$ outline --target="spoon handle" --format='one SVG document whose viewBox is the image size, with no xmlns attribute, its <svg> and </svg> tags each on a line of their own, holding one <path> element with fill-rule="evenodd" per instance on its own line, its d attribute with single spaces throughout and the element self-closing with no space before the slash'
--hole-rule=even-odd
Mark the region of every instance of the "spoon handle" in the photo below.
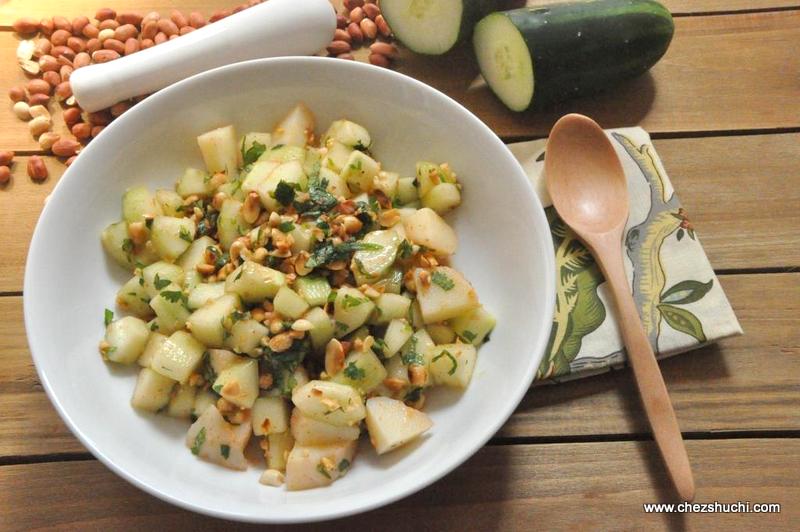
<svg viewBox="0 0 800 532">
<path fill-rule="evenodd" d="M 670 476 L 681 498 L 686 501 L 694 500 L 695 487 L 690 464 L 677 420 L 660 369 L 638 313 L 624 267 L 622 254 L 620 250 L 620 235 L 609 235 L 602 243 L 602 250 L 593 245 L 597 254 L 603 256 L 600 265 L 605 277 L 610 286 L 618 309 L 619 323 L 627 353 L 635 378 L 646 414 L 652 428 L 655 440 L 661 453 Z"/>
</svg>

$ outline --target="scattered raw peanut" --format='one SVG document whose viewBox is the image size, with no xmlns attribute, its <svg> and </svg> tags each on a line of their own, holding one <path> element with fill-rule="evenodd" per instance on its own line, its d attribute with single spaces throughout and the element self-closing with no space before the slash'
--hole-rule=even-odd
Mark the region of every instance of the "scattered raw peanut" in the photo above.
<svg viewBox="0 0 800 532">
<path fill-rule="evenodd" d="M 43 72 L 42 79 L 52 86 L 58 85 L 61 80 L 60 73 L 54 71 Z"/>
<path fill-rule="evenodd" d="M 357 7 L 352 9 L 349 16 L 350 21 L 359 24 L 365 17 L 364 11 L 361 7 Z"/>
<path fill-rule="evenodd" d="M 71 36 L 71 32 L 61 29 L 56 29 L 50 37 L 51 43 L 56 46 L 66 45 L 67 41 Z"/>
<path fill-rule="evenodd" d="M 167 41 L 168 37 L 162 32 L 158 32 L 155 36 L 153 40 L 156 45 L 161 44 Z"/>
<path fill-rule="evenodd" d="M 67 46 L 75 52 L 76 54 L 85 51 L 86 47 L 86 43 L 84 40 L 77 37 L 70 37 L 67 41 Z"/>
<path fill-rule="evenodd" d="M 49 118 L 42 116 L 31 118 L 31 120 L 28 123 L 29 130 L 32 136 L 37 137 L 43 133 L 50 130 L 52 126 L 52 122 Z"/>
<path fill-rule="evenodd" d="M 173 40 L 179 37 L 181 35 L 179 34 L 173 34 L 168 37 L 168 40 Z"/>
<path fill-rule="evenodd" d="M 88 122 L 93 125 L 100 125 L 104 126 L 109 124 L 112 118 L 108 112 L 102 111 L 97 112 L 89 113 L 87 115 Z"/>
<path fill-rule="evenodd" d="M 121 56 L 119 53 L 113 50 L 96 50 L 92 55 L 92 60 L 96 63 L 104 63 L 113 60 L 117 59 Z"/>
<path fill-rule="evenodd" d="M 81 148 L 81 144 L 76 140 L 69 138 L 62 138 L 55 142 L 51 148 L 54 155 L 65 157 L 70 157 L 76 154 Z"/>
<path fill-rule="evenodd" d="M 82 33 L 84 28 L 90 23 L 89 18 L 85 16 L 78 16 L 73 19 L 72 24 L 72 30 L 73 34 L 77 35 Z"/>
<path fill-rule="evenodd" d="M 80 109 L 76 107 L 65 109 L 63 113 L 63 118 L 67 126 L 71 127 L 75 125 L 80 121 L 81 117 L 81 113 Z"/>
<path fill-rule="evenodd" d="M 142 30 L 140 36 L 143 39 L 153 39 L 158 32 L 158 21 L 149 21 L 143 25 Z"/>
<path fill-rule="evenodd" d="M 184 26 L 180 28 L 179 35 L 182 36 L 192 32 L 193 31 L 195 31 L 195 28 L 191 26 Z"/>
<path fill-rule="evenodd" d="M 351 53 L 345 53 L 335 56 L 340 59 L 351 60 L 355 60 L 355 58 L 353 54 Z"/>
<path fill-rule="evenodd" d="M 98 24 L 98 27 L 101 31 L 105 29 L 110 29 L 115 30 L 119 27 L 119 23 L 115 20 L 104 20 Z"/>
<path fill-rule="evenodd" d="M 366 16 L 370 19 L 374 21 L 377 16 L 381 15 L 381 11 L 379 7 L 375 4 L 371 3 L 368 3 L 363 6 L 363 10 Z"/>
<path fill-rule="evenodd" d="M 83 28 L 82 33 L 87 39 L 97 38 L 100 30 L 93 24 L 88 24 Z"/>
<path fill-rule="evenodd" d="M 337 20 L 337 28 L 342 29 L 346 28 L 346 27 L 348 23 L 347 18 L 340 14 L 337 14 L 336 18 Z"/>
<path fill-rule="evenodd" d="M 387 37 L 391 36 L 391 30 L 388 24 L 383 15 L 378 15 L 375 19 L 375 23 L 377 28 L 379 32 L 382 36 Z"/>
<path fill-rule="evenodd" d="M 49 94 L 52 89 L 51 85 L 47 82 L 41 79 L 32 79 L 27 83 L 26 87 L 29 94 Z"/>
<path fill-rule="evenodd" d="M 70 48 L 68 51 L 62 54 L 57 58 L 57 62 L 59 65 L 59 70 L 61 66 L 72 66 L 72 62 L 76 55 Z"/>
<path fill-rule="evenodd" d="M 122 42 L 126 41 L 130 38 L 136 37 L 139 32 L 135 25 L 130 24 L 126 24 L 119 27 L 115 30 L 114 38 Z"/>
<path fill-rule="evenodd" d="M 7 166 L 0 166 L 0 185 L 5 185 L 10 181 L 11 173 L 10 168 Z"/>
<path fill-rule="evenodd" d="M 28 34 L 33 33 L 39 30 L 40 25 L 34 18 L 24 17 L 17 20 L 13 23 L 13 28 L 16 33 L 23 34 Z"/>
<path fill-rule="evenodd" d="M 359 25 L 365 37 L 370 40 L 375 38 L 377 34 L 377 27 L 375 23 L 371 19 L 365 18 L 360 21 Z"/>
<path fill-rule="evenodd" d="M 49 54 L 52 49 L 52 43 L 47 39 L 42 38 L 37 40 L 35 46 L 33 56 L 37 58 L 40 58 L 45 55 Z"/>
<path fill-rule="evenodd" d="M 392 59 L 396 58 L 398 54 L 398 48 L 392 44 L 384 42 L 375 42 L 369 47 L 371 52 L 380 54 Z"/>
<path fill-rule="evenodd" d="M 50 100 L 50 96 L 47 94 L 34 94 L 28 97 L 28 102 L 31 106 L 42 105 L 47 105 Z"/>
<path fill-rule="evenodd" d="M 98 136 L 106 126 L 102 125 L 98 125 L 100 126 L 94 126 L 91 131 L 91 135 L 93 138 Z"/>
<path fill-rule="evenodd" d="M 116 18 L 116 11 L 110 8 L 101 8 L 96 11 L 95 17 L 98 21 L 102 21 Z"/>
<path fill-rule="evenodd" d="M 130 55 L 140 50 L 140 42 L 135 38 L 130 38 L 125 41 L 124 48 L 124 55 Z"/>
<path fill-rule="evenodd" d="M 92 126 L 85 122 L 79 122 L 74 124 L 71 128 L 71 132 L 77 139 L 82 140 L 87 139 L 91 137 L 91 130 Z"/>
<path fill-rule="evenodd" d="M 74 155 L 66 160 L 64 164 L 68 167 L 76 160 L 77 156 L 78 155 Z"/>
<path fill-rule="evenodd" d="M 364 35 L 359 25 L 354 22 L 352 22 L 348 25 L 347 30 L 348 33 L 351 37 L 351 42 L 354 44 L 360 44 L 364 39 Z"/>
<path fill-rule="evenodd" d="M 345 0 L 344 3 L 344 7 L 349 10 L 351 11 L 356 8 L 360 8 L 365 5 L 364 4 L 364 0 Z"/>
<path fill-rule="evenodd" d="M 102 43 L 107 40 L 110 39 L 114 38 L 115 32 L 115 30 L 108 28 L 100 31 L 97 38 Z"/>
<path fill-rule="evenodd" d="M 69 81 L 73 72 L 74 72 L 74 67 L 67 65 L 63 65 L 59 71 L 59 75 L 62 81 Z"/>
<path fill-rule="evenodd" d="M 82 67 L 87 66 L 91 63 L 91 57 L 87 52 L 78 53 L 73 61 L 73 66 L 75 70 Z"/>
<path fill-rule="evenodd" d="M 388 57 L 381 54 L 374 53 L 370 53 L 368 59 L 371 64 L 382 67 L 387 68 L 390 66 L 390 61 Z"/>
<path fill-rule="evenodd" d="M 68 47 L 64 45 L 54 46 L 50 54 L 57 59 L 61 59 L 63 61 L 62 57 L 70 61 L 75 58 L 75 51 Z M 61 65 L 59 61 L 56 62 Z"/>
<path fill-rule="evenodd" d="M 89 54 L 93 54 L 97 51 L 102 49 L 102 44 L 98 38 L 94 38 L 87 41 L 87 51 Z"/>
<path fill-rule="evenodd" d="M 103 48 L 107 50 L 113 50 L 119 54 L 123 54 L 125 50 L 125 44 L 119 40 L 111 38 L 112 39 L 106 39 L 103 43 Z"/>
<path fill-rule="evenodd" d="M 196 29 L 200 28 L 206 25 L 206 21 L 204 16 L 200 13 L 196 12 L 192 12 L 189 14 L 188 21 L 190 26 Z"/>
<path fill-rule="evenodd" d="M 57 98 L 61 101 L 65 100 L 69 98 L 73 95 L 70 82 L 68 81 L 64 81 L 56 86 L 55 90 L 55 94 Z"/>
<path fill-rule="evenodd" d="M 155 45 L 154 41 L 151 39 L 143 39 L 140 43 L 140 48 L 143 50 L 151 47 Z"/>
<path fill-rule="evenodd" d="M 337 40 L 333 41 L 328 45 L 327 50 L 330 54 L 335 55 L 346 53 L 350 51 L 351 47 L 349 43 L 345 41 Z"/>
<path fill-rule="evenodd" d="M 44 181 L 48 176 L 48 171 L 42 158 L 37 155 L 33 155 L 28 159 L 27 168 L 27 172 L 30 178 L 35 181 Z"/>
<path fill-rule="evenodd" d="M 5 151 L 0 151 L 0 165 L 5 166 L 9 166 L 12 162 L 14 158 L 15 154 L 13 151 L 7 150 Z"/>
<path fill-rule="evenodd" d="M 143 17 L 142 15 L 135 13 L 122 13 L 117 15 L 116 19 L 121 25 L 130 24 L 138 26 L 142 23 Z"/>
<path fill-rule="evenodd" d="M 180 11 L 176 9 L 171 11 L 170 15 L 170 19 L 179 29 L 189 24 L 187 17 Z"/>
<path fill-rule="evenodd" d="M 35 105 L 31 106 L 29 110 L 31 117 L 35 118 L 38 117 L 44 117 L 51 120 L 51 115 L 49 111 L 45 106 L 41 105 Z"/>
<path fill-rule="evenodd" d="M 40 67 L 37 61 L 30 60 L 26 60 L 19 63 L 20 67 L 27 73 L 31 75 L 38 75 L 40 71 Z"/>
<path fill-rule="evenodd" d="M 9 89 L 9 98 L 14 102 L 22 102 L 25 98 L 25 91 L 22 87 L 16 86 Z"/>
<path fill-rule="evenodd" d="M 172 35 L 178 34 L 179 30 L 178 26 L 171 20 L 167 19 L 162 19 L 158 21 L 158 29 L 168 37 Z"/>
<path fill-rule="evenodd" d="M 52 18 L 53 22 L 54 28 L 58 30 L 64 30 L 72 34 L 73 28 L 72 23 L 66 17 L 60 16 L 55 16 Z"/>
<path fill-rule="evenodd" d="M 54 26 L 52 20 L 48 18 L 42 18 L 39 24 L 39 30 L 46 36 L 50 36 L 54 30 Z"/>
<path fill-rule="evenodd" d="M 117 117 L 121 115 L 131 107 L 131 104 L 127 102 L 120 102 L 115 104 L 110 108 L 110 112 L 113 117 Z"/>
<path fill-rule="evenodd" d="M 38 141 L 41 148 L 45 151 L 50 151 L 53 145 L 60 139 L 59 135 L 53 132 L 45 132 L 39 137 Z"/>
<path fill-rule="evenodd" d="M 151 21 L 157 22 L 161 18 L 160 13 L 156 11 L 153 11 L 148 13 L 144 16 L 142 20 L 142 24 L 145 24 Z"/>
<path fill-rule="evenodd" d="M 346 30 L 342 29 L 336 29 L 334 35 L 334 41 L 343 41 L 351 43 L 352 39 L 350 35 Z"/>
</svg>

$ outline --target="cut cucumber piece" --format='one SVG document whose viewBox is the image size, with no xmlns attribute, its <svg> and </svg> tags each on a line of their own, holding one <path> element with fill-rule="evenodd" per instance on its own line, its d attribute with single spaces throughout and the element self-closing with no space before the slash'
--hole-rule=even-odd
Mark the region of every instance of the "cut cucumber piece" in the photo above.
<svg viewBox="0 0 800 532">
<path fill-rule="evenodd" d="M 446 53 L 460 41 L 468 37 L 478 19 L 501 5 L 501 1 L 485 0 L 382 0 L 380 7 L 396 38 L 413 51 L 420 54 L 439 55 Z"/>
<path fill-rule="evenodd" d="M 275 311 L 282 316 L 294 319 L 298 319 L 309 309 L 309 305 L 304 298 L 299 295 L 293 290 L 287 286 L 283 286 L 278 291 L 274 298 L 274 307 Z"/>
<path fill-rule="evenodd" d="M 122 197 L 122 207 L 123 217 L 128 223 L 139 222 L 143 221 L 145 216 L 153 217 L 161 213 L 153 196 L 147 188 L 143 186 L 129 188 Z"/>
<path fill-rule="evenodd" d="M 369 132 L 363 126 L 348 120 L 341 119 L 332 122 L 328 129 L 321 139 L 321 146 L 328 146 L 330 139 L 337 141 L 352 149 L 368 149 L 372 142 Z"/>
<path fill-rule="evenodd" d="M 240 146 L 237 141 L 238 137 L 232 124 L 205 133 L 197 137 L 197 141 L 201 151 L 207 170 L 212 173 L 220 172 L 224 172 L 234 178 L 241 163 L 241 155 Z"/>
<path fill-rule="evenodd" d="M 225 291 L 225 282 L 217 282 L 215 283 L 200 283 L 192 289 L 188 296 L 188 307 L 192 310 L 196 310 L 208 303 L 224 295 Z"/>
<path fill-rule="evenodd" d="M 375 249 L 365 249 L 356 251 L 353 257 L 354 270 L 359 274 L 357 282 L 360 284 L 367 283 L 385 273 L 393 264 L 396 258 L 398 248 L 402 240 L 395 230 L 379 230 L 365 234 L 362 243 L 375 247 Z"/>
<path fill-rule="evenodd" d="M 151 368 L 164 376 L 182 383 L 186 382 L 191 374 L 195 370 L 202 360 L 205 347 L 186 331 L 177 331 L 168 338 L 154 356 L 151 362 Z"/>
<path fill-rule="evenodd" d="M 238 294 L 245 303 L 259 303 L 268 298 L 272 299 L 286 283 L 285 275 L 281 272 L 261 265 L 252 261 L 246 261 L 227 277 L 225 283 L 225 291 Z"/>
<path fill-rule="evenodd" d="M 472 344 L 477 347 L 483 343 L 484 339 L 494 327 L 496 323 L 496 319 L 483 307 L 479 307 L 450 320 L 450 325 L 456 334 L 464 341 Z"/>
<path fill-rule="evenodd" d="M 307 312 L 304 318 L 312 323 L 313 327 L 309 332 L 312 344 L 315 350 L 322 350 L 334 336 L 334 325 L 333 321 L 327 313 L 320 307 L 314 307 Z"/>
<path fill-rule="evenodd" d="M 315 121 L 313 113 L 301 102 L 296 105 L 275 127 L 272 133 L 272 141 L 274 145 L 283 145 L 304 147 L 313 136 L 314 133 Z"/>
<path fill-rule="evenodd" d="M 154 297 L 161 291 L 171 284 L 182 286 L 184 281 L 184 271 L 181 266 L 162 261 L 158 261 L 142 269 L 142 286 L 150 298 Z"/>
<path fill-rule="evenodd" d="M 323 277 L 311 276 L 306 277 L 301 277 L 296 280 L 294 285 L 296 290 L 305 300 L 310 306 L 323 306 L 326 302 L 331 292 L 331 288 L 327 279 Z"/>
<path fill-rule="evenodd" d="M 419 199 L 417 188 L 414 184 L 415 178 L 413 177 L 402 177 L 404 178 L 399 178 L 397 186 L 397 200 L 402 206 L 416 201 Z"/>
<path fill-rule="evenodd" d="M 110 346 L 105 352 L 105 356 L 111 361 L 126 365 L 133 364 L 138 358 L 144 350 L 150 333 L 145 322 L 138 318 L 128 316 L 112 322 L 107 326 L 106 331 L 105 340 Z"/>
<path fill-rule="evenodd" d="M 449 183 L 441 183 L 436 185 L 422 198 L 421 203 L 423 207 L 431 208 L 438 214 L 443 215 L 461 204 L 461 194 L 457 184 Z"/>
<path fill-rule="evenodd" d="M 173 261 L 188 249 L 189 245 L 193 242 L 196 231 L 196 224 L 191 218 L 179 218 L 164 216 L 157 216 L 152 222 L 151 239 L 156 251 L 161 257 L 169 261 Z"/>
<path fill-rule="evenodd" d="M 231 244 L 239 237 L 246 234 L 252 225 L 245 221 L 241 214 L 242 203 L 236 199 L 228 198 L 223 203 L 221 207 L 217 222 L 218 236 L 220 243 L 224 249 L 229 249 Z"/>
<path fill-rule="evenodd" d="M 600 1 L 557 4 L 539 8 L 525 8 L 489 14 L 475 26 L 473 42 L 478 63 L 484 78 L 501 101 L 514 111 L 522 111 L 532 106 L 540 107 L 553 102 L 607 89 L 622 80 L 642 74 L 655 64 L 666 52 L 675 29 L 670 12 L 657 2 L 650 0 L 604 0 Z"/>
<path fill-rule="evenodd" d="M 207 197 L 212 195 L 214 190 L 210 180 L 209 174 L 201 170 L 193 168 L 187 168 L 182 176 L 178 181 L 176 187 L 176 191 L 181 197 L 186 198 L 192 195 L 197 195 L 201 197 Z"/>
<path fill-rule="evenodd" d="M 175 383 L 173 379 L 164 376 L 156 372 L 149 368 L 142 368 L 139 373 L 131 402 L 133 407 L 142 410 L 152 412 L 156 412 L 167 406 L 170 400 L 170 394 Z"/>
</svg>

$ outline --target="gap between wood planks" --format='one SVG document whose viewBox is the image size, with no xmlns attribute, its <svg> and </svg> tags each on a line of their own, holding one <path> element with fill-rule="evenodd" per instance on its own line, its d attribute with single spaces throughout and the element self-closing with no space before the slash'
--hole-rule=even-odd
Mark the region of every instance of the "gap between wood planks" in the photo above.
<svg viewBox="0 0 800 532">
<path fill-rule="evenodd" d="M 647 441 L 653 441 L 651 433 L 636 433 L 622 434 L 586 435 L 573 435 L 538 437 L 493 437 L 485 446 L 534 445 L 566 445 L 588 443 L 605 443 Z M 686 432 L 682 433 L 684 440 L 701 440 L 705 441 L 716 440 L 769 439 L 800 439 L 800 430 L 752 430 L 750 431 L 726 431 Z M 51 453 L 36 455 L 13 455 L 0 457 L 0 467 L 6 466 L 79 461 L 96 461 L 95 457 L 88 452 Z"/>
</svg>

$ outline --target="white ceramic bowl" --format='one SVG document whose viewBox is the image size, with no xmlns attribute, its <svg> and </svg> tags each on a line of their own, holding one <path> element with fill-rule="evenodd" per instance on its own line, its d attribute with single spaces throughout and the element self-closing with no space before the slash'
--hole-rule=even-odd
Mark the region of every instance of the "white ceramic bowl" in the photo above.
<svg viewBox="0 0 800 532">
<path fill-rule="evenodd" d="M 28 339 L 41 382 L 64 421 L 90 451 L 117 474 L 155 496 L 188 509 L 218 517 L 253 522 L 285 523 L 329 519 L 371 509 L 407 496 L 437 480 L 473 455 L 504 423 L 528 389 L 544 352 L 552 320 L 554 276 L 551 239 L 543 210 L 519 164 L 500 140 L 478 119 L 450 98 L 419 82 L 394 72 L 353 62 L 316 58 L 279 58 L 240 63 L 200 74 L 153 95 L 110 125 L 71 166 L 56 187 L 35 229 L 25 273 L 24 308 Z M 308 103 L 322 125 L 344 116 L 366 126 L 374 138 L 374 151 L 385 167 L 411 176 L 417 160 L 449 161 L 463 183 L 464 203 L 451 218 L 461 241 L 454 263 L 473 282 L 483 303 L 498 317 L 490 342 L 480 349 L 477 368 L 469 388 L 462 394 L 439 389 L 430 392 L 426 408 L 436 424 L 426 437 L 413 446 L 378 458 L 364 441 L 352 470 L 329 488 L 297 492 L 259 485 L 260 467 L 238 473 L 198 460 L 183 445 L 187 422 L 135 412 L 129 404 L 137 370 L 102 362 L 96 347 L 103 334 L 103 308 L 113 308 L 116 290 L 130 276 L 105 257 L 98 236 L 106 225 L 121 218 L 120 197 L 127 187 L 143 183 L 153 187 L 171 187 L 186 166 L 202 164 L 194 138 L 201 132 L 233 122 L 240 132 L 267 129 L 298 100 Z"/>
</svg>

